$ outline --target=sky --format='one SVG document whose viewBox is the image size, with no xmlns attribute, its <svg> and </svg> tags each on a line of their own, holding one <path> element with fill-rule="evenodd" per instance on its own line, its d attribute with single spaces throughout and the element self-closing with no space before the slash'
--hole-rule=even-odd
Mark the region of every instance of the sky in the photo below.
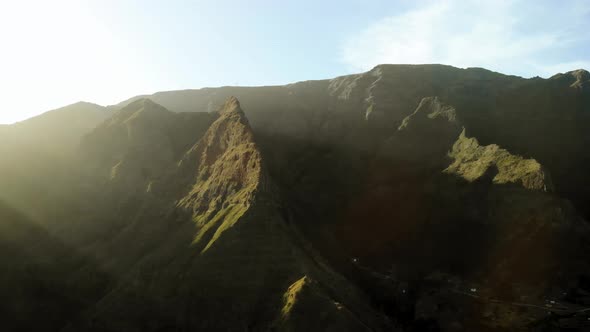
<svg viewBox="0 0 590 332">
<path fill-rule="evenodd" d="M 480 67 L 524 77 L 549 77 L 553 74 L 581 68 L 590 69 L 590 4 L 589 0 L 535 1 L 511 0 L 445 0 L 439 1 L 349 0 L 329 1 L 307 0 L 193 1 L 171 0 L 164 1 L 106 0 L 0 0 L 0 123 L 14 123 L 52 109 L 81 101 L 110 105 L 136 95 L 168 90 L 234 85 L 249 86 L 284 84 L 303 80 L 322 79 L 369 70 L 380 63 L 441 63 L 461 67 Z"/>
</svg>

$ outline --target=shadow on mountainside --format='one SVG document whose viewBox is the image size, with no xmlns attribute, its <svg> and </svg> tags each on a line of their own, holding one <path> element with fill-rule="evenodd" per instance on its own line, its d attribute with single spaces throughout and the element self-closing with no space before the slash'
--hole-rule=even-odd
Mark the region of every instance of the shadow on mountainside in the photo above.
<svg viewBox="0 0 590 332">
<path fill-rule="evenodd" d="M 0 274 L 0 296 L 2 300 L 0 307 L 0 316 L 4 317 L 3 328 L 8 331 L 57 331 L 67 324 L 81 318 L 85 310 L 91 307 L 99 298 L 105 294 L 109 286 L 110 279 L 92 260 L 78 254 L 51 236 L 43 229 L 18 211 L 0 201 L 0 259 L 2 263 Z"/>
</svg>

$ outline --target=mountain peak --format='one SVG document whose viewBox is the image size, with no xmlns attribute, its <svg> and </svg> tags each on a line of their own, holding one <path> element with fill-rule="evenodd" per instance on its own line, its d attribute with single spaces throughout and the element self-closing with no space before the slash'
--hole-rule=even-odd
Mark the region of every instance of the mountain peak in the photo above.
<svg viewBox="0 0 590 332">
<path fill-rule="evenodd" d="M 162 108 L 164 107 L 156 103 L 149 98 L 140 98 L 129 104 L 123 108 L 121 109 L 137 109 L 142 107 L 147 108 Z"/>
<path fill-rule="evenodd" d="M 565 73 L 560 73 L 550 77 L 550 80 L 559 80 L 569 84 L 570 87 L 575 88 L 582 88 L 586 86 L 590 83 L 590 74 L 587 70 L 583 69 L 579 69 L 575 70 L 569 71 Z"/>
<path fill-rule="evenodd" d="M 579 69 L 573 70 L 567 73 L 568 74 L 578 77 L 585 77 L 586 79 L 590 78 L 590 72 L 586 71 L 588 70 L 582 69 L 581 68 Z"/>
<path fill-rule="evenodd" d="M 220 114 L 235 113 L 243 113 L 243 111 L 241 108 L 239 100 L 234 96 L 230 96 L 225 102 L 223 106 L 220 108 L 219 112 Z"/>
<path fill-rule="evenodd" d="M 155 121 L 157 122 L 162 120 L 162 117 L 168 117 L 172 113 L 159 104 L 148 98 L 140 98 L 127 105 L 118 111 L 108 122 L 109 125 L 128 122 L 144 122 L 146 121 L 151 122 Z"/>
<path fill-rule="evenodd" d="M 571 87 L 582 87 L 589 83 L 590 81 L 590 73 L 586 70 L 582 69 L 578 69 L 567 73 L 567 74 L 572 76 L 577 80 L 573 83 L 572 83 Z"/>
<path fill-rule="evenodd" d="M 179 166 L 190 171 L 191 177 L 191 185 L 185 197 L 180 200 L 179 205 L 192 210 L 194 219 L 199 230 L 195 238 L 195 243 L 203 243 L 202 250 L 207 251 L 224 231 L 234 225 L 250 207 L 254 200 L 255 194 L 264 184 L 260 152 L 254 141 L 252 131 L 236 97 L 230 97 L 219 111 L 221 115 L 209 128 L 202 138 L 186 154 Z M 223 219 L 222 223 L 216 222 Z"/>
<path fill-rule="evenodd" d="M 66 106 L 61 108 L 72 107 L 94 107 L 101 108 L 102 106 L 95 103 L 88 102 L 84 101 L 79 101 L 72 104 Z"/>
</svg>

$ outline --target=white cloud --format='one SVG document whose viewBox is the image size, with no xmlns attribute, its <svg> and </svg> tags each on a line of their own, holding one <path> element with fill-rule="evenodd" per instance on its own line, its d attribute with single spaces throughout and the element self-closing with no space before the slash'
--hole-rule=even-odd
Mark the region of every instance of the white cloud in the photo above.
<svg viewBox="0 0 590 332">
<path fill-rule="evenodd" d="M 587 65 L 590 57 L 584 54 L 578 54 L 583 58 L 564 61 L 552 61 L 552 58 L 559 57 L 556 53 L 582 43 L 590 27 L 588 17 L 590 2 L 568 2 L 569 6 L 565 5 L 527 4 L 521 1 L 475 1 L 446 0 L 428 3 L 419 8 L 381 19 L 347 40 L 342 49 L 342 61 L 354 70 L 367 70 L 380 63 L 440 63 L 463 67 L 482 67 L 507 73 L 528 76 L 540 75 L 549 76 L 557 67 L 561 70 L 568 65 Z"/>
</svg>

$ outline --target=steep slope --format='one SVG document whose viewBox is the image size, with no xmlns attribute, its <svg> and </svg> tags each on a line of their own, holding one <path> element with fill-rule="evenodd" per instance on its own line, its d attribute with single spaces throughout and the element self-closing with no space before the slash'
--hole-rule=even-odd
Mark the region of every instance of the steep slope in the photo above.
<svg viewBox="0 0 590 332">
<path fill-rule="evenodd" d="M 193 211 L 193 217 L 199 229 L 194 242 L 198 243 L 205 238 L 211 238 L 203 250 L 207 250 L 224 231 L 232 227 L 243 214 L 251 205 L 253 195 L 260 187 L 264 187 L 267 180 L 263 178 L 261 166 L 261 156 L 254 142 L 253 134 L 236 98 L 231 97 L 226 103 L 222 110 L 220 119 L 214 122 L 200 142 L 185 154 L 179 165 L 185 172 L 189 172 L 196 180 L 187 195 L 180 200 L 179 205 Z"/>
<path fill-rule="evenodd" d="M 3 329 L 7 331 L 57 331 L 69 322 L 76 320 L 84 310 L 106 292 L 109 280 L 108 276 L 100 271 L 92 261 L 74 252 L 51 236 L 44 230 L 15 209 L 0 201 L 0 259 L 2 263 L 0 270 L 0 317 L 3 317 Z"/>
<path fill-rule="evenodd" d="M 121 273 L 143 255 L 150 244 L 137 239 L 153 236 L 169 226 L 157 223 L 141 224 L 165 214 L 174 206 L 179 190 L 184 184 L 169 173 L 176 174 L 177 163 L 186 151 L 197 142 L 216 118 L 217 114 L 199 113 L 173 113 L 147 99 L 141 99 L 114 113 L 112 118 L 104 122 L 91 132 L 82 138 L 76 161 L 81 174 L 73 190 L 73 195 L 61 214 L 48 222 L 51 230 L 64 241 L 102 259 L 104 264 L 116 274 Z M 137 224 L 147 226 L 142 233 L 133 233 Z M 117 260 L 118 250 L 126 250 L 129 255 Z"/>
<path fill-rule="evenodd" d="M 281 204 L 274 191 L 249 123 L 236 98 L 230 98 L 219 112 L 218 117 L 196 143 L 163 173 L 163 180 L 146 194 L 135 193 L 133 198 L 141 200 L 138 207 L 125 215 L 132 216 L 112 238 L 92 241 L 101 244 L 85 250 L 96 253 L 120 278 L 120 284 L 88 313 L 87 323 L 71 328 L 84 330 L 117 331 L 139 327 L 146 331 L 179 328 L 186 330 L 268 330 L 273 326 L 280 330 L 288 330 L 287 325 L 302 324 L 318 329 L 341 326 L 346 322 L 357 322 L 348 329 L 354 331 L 388 326 L 388 322 L 371 308 L 363 294 L 343 278 L 329 269 L 298 234 L 296 228 L 288 224 L 281 212 Z M 318 286 L 302 295 L 302 299 L 320 297 L 326 299 L 314 305 L 317 310 L 306 316 L 293 317 L 286 326 L 280 321 L 283 296 L 291 284 L 304 277 L 314 279 Z M 321 312 L 333 312 L 328 319 L 318 319 Z M 149 144 L 155 152 L 159 148 Z M 348 309 L 340 312 L 342 305 Z"/>
<path fill-rule="evenodd" d="M 341 250 L 358 260 L 360 276 L 372 271 L 370 282 L 362 281 L 376 298 L 386 291 L 385 303 L 401 297 L 394 286 L 373 281 L 377 272 L 378 279 L 387 278 L 404 281 L 414 286 L 405 286 L 408 292 L 416 292 L 414 300 L 406 299 L 414 312 L 410 326 L 420 319 L 433 319 L 441 329 L 452 329 L 453 320 L 467 326 L 468 330 L 490 329 L 495 323 L 485 317 L 486 307 L 470 312 L 470 319 L 444 303 L 453 302 L 454 292 L 469 292 L 469 288 L 480 289 L 486 297 L 508 301 L 525 296 L 531 303 L 542 303 L 544 297 L 551 296 L 558 301 L 564 299 L 564 294 L 583 285 L 580 281 L 588 275 L 588 261 L 582 253 L 587 250 L 586 240 L 590 235 L 588 224 L 577 216 L 570 203 L 550 193 L 551 183 L 545 169 L 536 160 L 523 158 L 495 145 L 480 146 L 475 138 L 466 136 L 458 109 L 431 97 L 423 99 L 414 113 L 405 119 L 397 132 L 384 142 L 378 155 L 369 169 L 369 174 L 349 209 L 342 214 L 344 223 L 336 228 Z M 503 322 L 503 328 L 526 329 L 524 321 L 542 320 L 543 316 L 533 311 L 522 311 L 518 319 L 507 322 L 511 314 L 509 310 L 492 318 Z M 432 305 L 429 293 L 436 292 L 440 307 L 424 314 L 424 300 Z M 459 301 L 463 307 L 469 303 Z"/>
<path fill-rule="evenodd" d="M 324 331 L 360 331 L 367 330 L 368 326 L 365 325 L 355 317 L 355 313 L 352 312 L 342 304 L 337 302 L 322 290 L 317 282 L 305 276 L 292 284 L 288 289 L 283 296 L 283 305 L 280 315 L 275 324 L 276 329 L 283 331 L 304 331 L 317 329 L 319 326 Z M 312 319 L 310 312 L 317 312 Z"/>
<path fill-rule="evenodd" d="M 383 65 L 363 74 L 343 77 L 328 81 L 307 82 L 281 87 L 253 88 L 226 88 L 160 93 L 153 97 L 180 109 L 189 110 L 188 99 L 194 110 L 207 110 L 231 92 L 243 100 L 261 151 L 286 212 L 313 244 L 343 273 L 353 279 L 393 316 L 409 317 L 405 323 L 411 329 L 418 320 L 430 320 L 443 329 L 453 327 L 437 311 L 425 313 L 424 305 L 428 300 L 422 291 L 435 270 L 462 281 L 456 286 L 463 289 L 474 283 L 496 298 L 527 296 L 533 302 L 542 302 L 543 297 L 582 289 L 589 266 L 582 254 L 588 234 L 587 226 L 568 203 L 556 195 L 572 199 L 582 208 L 586 195 L 578 189 L 571 191 L 571 184 L 585 183 L 582 167 L 585 163 L 582 145 L 589 138 L 579 124 L 587 122 L 588 95 L 584 88 L 584 72 L 572 72 L 548 80 L 511 77 L 480 69 L 462 70 L 446 66 L 407 66 Z M 474 320 L 465 320 L 459 312 L 445 314 L 475 329 L 494 328 L 482 309 L 472 313 Z M 498 318 L 513 328 L 523 328 L 522 322 L 543 320 L 537 313 L 527 311 L 511 322 L 506 321 L 511 314 L 509 310 Z M 375 273 L 404 284 L 411 296 L 404 298 L 385 280 L 375 280 Z M 205 213 L 205 221 L 217 215 L 214 207 L 211 215 Z M 211 242 L 204 240 L 201 248 L 206 248 Z M 224 224 L 220 217 L 214 224 Z"/>
<path fill-rule="evenodd" d="M 215 118 L 214 114 L 201 113 L 181 114 L 173 113 L 148 99 L 139 99 L 117 112 L 113 116 L 83 138 L 80 148 L 80 153 L 91 166 L 88 170 L 92 175 L 99 175 L 120 186 L 127 192 L 131 192 L 135 190 L 146 191 L 149 184 L 158 181 L 158 179 L 171 164 L 175 163 L 184 151 L 196 142 Z"/>
</svg>

